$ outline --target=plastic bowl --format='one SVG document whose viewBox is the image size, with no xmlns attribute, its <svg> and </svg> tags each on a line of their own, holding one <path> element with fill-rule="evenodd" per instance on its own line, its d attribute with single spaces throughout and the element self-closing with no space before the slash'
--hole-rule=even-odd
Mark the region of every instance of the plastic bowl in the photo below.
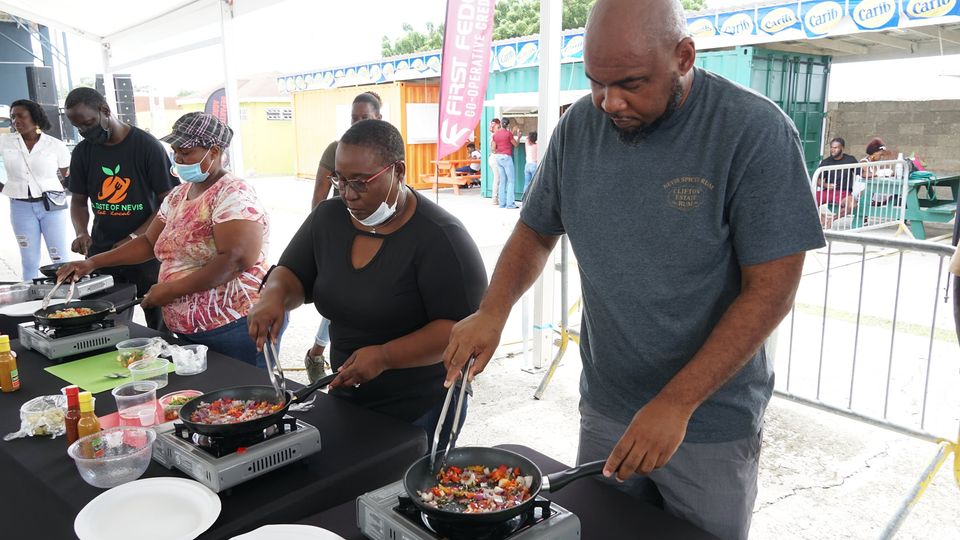
<svg viewBox="0 0 960 540">
<path fill-rule="evenodd" d="M 173 421 L 179 419 L 179 411 L 183 403 L 177 404 L 170 404 L 171 400 L 178 397 L 185 397 L 191 399 L 203 395 L 203 392 L 192 390 L 183 390 L 169 393 L 163 396 L 159 400 L 159 402 L 164 414 L 164 422 Z"/>
<path fill-rule="evenodd" d="M 87 483 L 96 487 L 108 489 L 137 479 L 144 473 L 151 461 L 153 444 L 157 434 L 150 428 L 123 426 L 106 429 L 99 433 L 86 436 L 72 443 L 68 450 L 68 455 L 74 459 L 80 475 Z M 99 446 L 101 455 L 95 456 L 94 444 Z"/>
<path fill-rule="evenodd" d="M 158 389 L 165 387 L 168 383 L 168 371 L 170 364 L 168 360 L 161 358 L 152 358 L 138 361 L 133 363 L 128 366 L 131 376 L 132 381 L 138 381 L 145 380 L 156 381 Z"/>
<path fill-rule="evenodd" d="M 207 368 L 207 356 L 208 346 L 199 344 L 194 344 L 178 347 L 174 347 L 169 350 L 175 367 L 176 374 L 185 376 L 198 374 L 204 372 Z"/>
<path fill-rule="evenodd" d="M 120 342 L 116 346 L 119 352 L 118 357 L 118 362 L 122 367 L 126 367 L 135 362 L 146 359 L 157 358 L 161 348 L 155 345 L 156 340 L 153 338 L 134 338 Z"/>
</svg>

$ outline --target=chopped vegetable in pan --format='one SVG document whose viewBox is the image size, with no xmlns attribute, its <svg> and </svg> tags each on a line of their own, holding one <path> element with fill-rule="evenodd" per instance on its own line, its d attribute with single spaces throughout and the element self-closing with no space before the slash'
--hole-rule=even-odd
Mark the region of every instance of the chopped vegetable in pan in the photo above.
<svg viewBox="0 0 960 540">
<path fill-rule="evenodd" d="M 221 398 L 210 403 L 201 401 L 195 411 L 191 413 L 190 420 L 195 423 L 206 424 L 232 424 L 266 417 L 283 409 L 284 403 L 272 403 L 267 401 L 247 400 L 236 400 L 228 398 Z"/>
<path fill-rule="evenodd" d="M 52 319 L 57 319 L 79 317 L 95 314 L 95 311 L 89 308 L 80 307 L 78 308 L 69 308 L 58 310 L 46 317 Z"/>
<path fill-rule="evenodd" d="M 438 483 L 429 489 L 417 492 L 424 503 L 442 510 L 467 513 L 481 513 L 503 510 L 520 505 L 532 497 L 530 490 L 533 480 L 532 476 L 522 476 L 519 468 L 510 468 L 504 465 L 492 470 L 480 465 L 463 468 L 452 466 L 441 469 L 437 476 Z"/>
</svg>

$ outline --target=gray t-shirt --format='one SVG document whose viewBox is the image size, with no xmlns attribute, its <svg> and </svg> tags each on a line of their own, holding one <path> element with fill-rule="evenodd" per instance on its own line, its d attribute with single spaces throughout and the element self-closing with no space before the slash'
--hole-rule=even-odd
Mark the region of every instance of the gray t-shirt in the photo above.
<svg viewBox="0 0 960 540">
<path fill-rule="evenodd" d="M 584 308 L 581 332 L 582 396 L 594 409 L 625 424 L 695 355 L 740 291 L 741 266 L 758 264 L 825 245 L 796 130 L 790 119 L 769 99 L 698 68 L 686 102 L 643 142 L 631 145 L 621 142 L 611 121 L 585 97 L 573 105 L 560 120 L 539 167 L 521 213 L 522 222 L 540 234 L 568 235 L 580 268 Z M 724 442 L 756 434 L 774 385 L 773 366 L 761 349 L 746 366 L 694 412 L 685 440 L 689 442 Z"/>
</svg>

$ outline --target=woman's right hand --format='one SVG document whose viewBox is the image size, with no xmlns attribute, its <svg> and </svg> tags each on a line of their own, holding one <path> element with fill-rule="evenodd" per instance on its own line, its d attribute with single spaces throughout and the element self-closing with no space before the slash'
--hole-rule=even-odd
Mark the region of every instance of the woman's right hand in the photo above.
<svg viewBox="0 0 960 540">
<path fill-rule="evenodd" d="M 58 281 L 65 281 L 72 276 L 74 282 L 89 274 L 96 269 L 96 267 L 89 258 L 85 260 L 66 263 L 58 269 L 56 275 Z"/>
<path fill-rule="evenodd" d="M 249 335 L 255 341 L 258 353 L 262 350 L 269 334 L 274 342 L 281 332 L 285 315 L 284 305 L 281 299 L 271 299 L 270 295 L 264 294 L 252 307 L 248 313 L 247 318 Z"/>
</svg>

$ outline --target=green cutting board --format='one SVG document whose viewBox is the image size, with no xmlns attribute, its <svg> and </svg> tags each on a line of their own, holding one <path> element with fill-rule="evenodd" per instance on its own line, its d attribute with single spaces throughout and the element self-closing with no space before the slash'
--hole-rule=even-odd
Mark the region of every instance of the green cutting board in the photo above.
<svg viewBox="0 0 960 540">
<path fill-rule="evenodd" d="M 113 351 L 94 356 L 45 368 L 46 371 L 67 382 L 78 386 L 83 390 L 95 394 L 109 390 L 132 380 L 130 377 L 114 379 L 105 376 L 112 373 L 128 373 L 127 369 L 120 367 L 118 360 L 118 351 Z M 167 372 L 172 372 L 176 369 L 171 362 Z"/>
</svg>

